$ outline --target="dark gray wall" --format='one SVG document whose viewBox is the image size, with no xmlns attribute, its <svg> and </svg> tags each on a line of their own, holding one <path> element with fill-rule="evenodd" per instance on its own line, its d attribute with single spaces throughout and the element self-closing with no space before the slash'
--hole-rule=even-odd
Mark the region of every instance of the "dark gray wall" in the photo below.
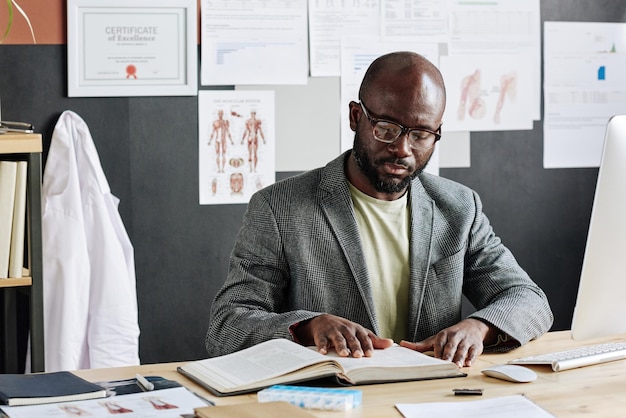
<svg viewBox="0 0 626 418">
<path fill-rule="evenodd" d="M 77 113 L 88 123 L 113 193 L 121 199 L 120 212 L 134 246 L 141 334 L 140 353 L 143 363 L 198 359 L 205 356 L 204 339 L 211 299 L 225 278 L 228 257 L 246 205 L 199 206 L 198 199 L 197 97 L 67 98 L 66 46 L 53 45 L 0 45 L 0 93 L 3 120 L 30 120 L 43 135 L 46 151 L 56 122 L 61 112 L 68 109 Z M 577 288 L 598 169 L 542 169 L 542 122 L 536 122 L 532 131 L 472 133 L 471 169 L 441 169 L 441 175 L 468 185 L 481 193 L 486 212 L 505 244 L 512 249 L 520 263 L 545 290 L 555 311 L 555 330 L 569 328 Z M 626 14 L 626 1 L 544 0 L 541 4 L 542 20 L 623 22 Z M 278 179 L 293 173 L 278 173 Z"/>
</svg>

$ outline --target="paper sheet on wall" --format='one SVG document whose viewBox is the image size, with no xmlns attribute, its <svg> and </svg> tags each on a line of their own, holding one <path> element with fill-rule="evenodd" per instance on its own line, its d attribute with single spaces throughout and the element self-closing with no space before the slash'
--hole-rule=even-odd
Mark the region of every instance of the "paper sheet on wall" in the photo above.
<svg viewBox="0 0 626 418">
<path fill-rule="evenodd" d="M 465 168 L 471 166 L 470 137 L 470 132 L 466 131 L 450 132 L 442 129 L 442 138 L 436 145 L 439 152 L 439 168 Z"/>
<path fill-rule="evenodd" d="M 562 22 L 544 22 L 544 168 L 599 167 L 606 125 L 610 117 L 617 114 L 626 114 L 626 23 Z"/>
<path fill-rule="evenodd" d="M 411 1 L 401 0 L 381 0 L 381 13 L 382 17 L 381 26 L 381 36 L 389 40 L 395 39 L 400 40 L 405 40 L 409 38 L 419 39 L 423 42 L 442 41 L 448 37 L 448 6 L 449 0 L 415 0 Z"/>
<path fill-rule="evenodd" d="M 340 76 L 340 46 L 342 37 L 348 34 L 355 37 L 362 36 L 371 36 L 372 32 L 376 32 L 380 25 L 380 7 L 379 0 L 359 1 L 344 1 L 312 0 L 308 2 L 309 18 L 310 64 L 311 77 Z"/>
<path fill-rule="evenodd" d="M 413 38 L 417 43 L 434 42 L 444 42 L 447 37 L 447 16 L 446 9 L 448 0 L 422 0 L 408 2 L 404 0 L 368 0 L 340 1 L 317 0 L 309 2 L 309 24 L 311 76 L 340 76 L 340 63 L 341 39 L 347 37 L 354 38 L 380 36 L 391 42 L 406 44 L 408 38 Z"/>
<path fill-rule="evenodd" d="M 201 7 L 201 85 L 269 84 L 303 84 L 307 83 L 308 69 L 307 2 L 303 0 L 282 1 L 278 0 L 240 0 L 236 2 L 223 0 L 202 0 Z"/>
<path fill-rule="evenodd" d="M 205 90 L 199 92 L 198 98 L 199 138 L 198 144 L 199 160 L 199 204 L 226 204 L 247 203 L 253 193 L 275 181 L 275 111 L 273 91 L 259 91 Z"/>
<path fill-rule="evenodd" d="M 447 103 L 444 115 L 444 125 L 447 130 L 458 131 L 530 130 L 533 126 L 532 109 L 532 72 L 528 57 L 518 53 L 518 55 L 501 55 L 497 60 L 490 56 L 467 55 L 463 56 L 441 56 L 440 67 L 446 83 Z"/>
<path fill-rule="evenodd" d="M 530 89 L 532 93 L 531 110 L 532 119 L 539 120 L 541 116 L 541 33 L 540 0 L 495 0 L 484 2 L 457 0 L 448 0 L 449 24 L 449 47 L 448 52 L 449 56 L 466 55 L 488 55 L 488 63 L 503 61 L 507 55 L 525 56 L 530 64 L 532 78 L 525 85 L 520 85 L 519 89 Z"/>
</svg>

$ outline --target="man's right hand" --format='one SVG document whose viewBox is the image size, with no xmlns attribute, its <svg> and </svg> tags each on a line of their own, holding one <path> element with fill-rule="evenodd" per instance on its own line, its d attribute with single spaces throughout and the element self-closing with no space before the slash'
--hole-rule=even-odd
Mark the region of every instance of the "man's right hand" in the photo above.
<svg viewBox="0 0 626 418">
<path fill-rule="evenodd" d="M 335 350 L 339 356 L 346 357 L 351 356 L 356 358 L 372 356 L 374 349 L 382 349 L 390 347 L 394 343 L 392 339 L 381 338 L 376 336 L 373 332 L 365 328 L 360 325 L 340 317 L 328 314 L 322 314 L 298 325 L 294 330 L 294 334 L 301 344 L 306 345 L 315 345 L 321 354 L 326 354 L 331 350 Z"/>
</svg>

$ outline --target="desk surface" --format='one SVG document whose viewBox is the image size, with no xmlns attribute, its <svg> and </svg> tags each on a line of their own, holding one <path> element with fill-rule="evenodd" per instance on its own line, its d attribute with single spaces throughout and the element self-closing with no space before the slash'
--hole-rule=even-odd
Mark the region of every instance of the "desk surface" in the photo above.
<svg viewBox="0 0 626 418">
<path fill-rule="evenodd" d="M 571 340 L 569 331 L 552 332 L 509 353 L 499 354 L 482 354 L 472 367 L 462 368 L 469 375 L 464 378 L 447 379 L 359 386 L 363 393 L 363 406 L 344 414 L 336 412 L 310 411 L 317 417 L 402 417 L 393 405 L 401 403 L 468 401 L 517 394 L 523 394 L 558 417 L 579 416 L 595 416 L 610 417 L 624 416 L 626 409 L 626 397 L 623 392 L 626 387 L 626 359 L 603 364 L 560 372 L 552 372 L 549 366 L 528 366 L 538 373 L 538 379 L 533 382 L 518 384 L 487 377 L 479 373 L 482 368 L 495 364 L 503 364 L 511 359 L 607 341 L 626 341 L 626 334 L 616 338 L 575 341 Z M 91 381 L 98 381 L 131 378 L 137 373 L 161 376 L 178 381 L 193 390 L 204 394 L 218 405 L 256 402 L 256 393 L 226 397 L 214 397 L 190 380 L 175 371 L 179 363 L 158 364 L 104 369 L 81 370 L 73 372 Z M 453 396 L 453 388 L 483 388 L 483 395 L 479 397 Z"/>
</svg>

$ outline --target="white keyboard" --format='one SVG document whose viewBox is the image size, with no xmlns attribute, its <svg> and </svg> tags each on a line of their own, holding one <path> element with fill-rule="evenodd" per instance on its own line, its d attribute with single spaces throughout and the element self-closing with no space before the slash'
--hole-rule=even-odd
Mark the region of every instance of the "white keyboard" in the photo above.
<svg viewBox="0 0 626 418">
<path fill-rule="evenodd" d="M 617 360 L 626 359 L 626 342 L 610 342 L 574 348 L 562 351 L 555 352 L 520 358 L 509 361 L 509 364 L 528 365 L 532 365 L 549 364 L 555 372 L 613 361 Z"/>
</svg>

